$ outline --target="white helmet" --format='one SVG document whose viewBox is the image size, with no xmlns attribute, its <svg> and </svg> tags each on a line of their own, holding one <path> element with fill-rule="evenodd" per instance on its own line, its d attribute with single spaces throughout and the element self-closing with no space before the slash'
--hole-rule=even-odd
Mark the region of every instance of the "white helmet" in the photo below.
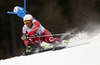
<svg viewBox="0 0 100 65">
<path fill-rule="evenodd" d="M 18 6 L 15 6 L 13 11 L 16 12 L 20 10 L 22 10 L 22 8 Z"/>
<path fill-rule="evenodd" d="M 32 23 L 33 19 L 33 16 L 30 14 L 26 14 L 23 19 L 23 21 L 31 21 Z"/>
</svg>

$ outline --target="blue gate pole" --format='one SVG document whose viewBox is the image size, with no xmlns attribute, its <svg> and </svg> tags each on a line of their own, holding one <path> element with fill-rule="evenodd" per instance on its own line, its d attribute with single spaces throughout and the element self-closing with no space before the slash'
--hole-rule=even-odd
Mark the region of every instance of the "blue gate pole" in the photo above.
<svg viewBox="0 0 100 65">
<path fill-rule="evenodd" d="M 24 8 L 26 11 L 26 0 L 24 0 Z"/>
</svg>

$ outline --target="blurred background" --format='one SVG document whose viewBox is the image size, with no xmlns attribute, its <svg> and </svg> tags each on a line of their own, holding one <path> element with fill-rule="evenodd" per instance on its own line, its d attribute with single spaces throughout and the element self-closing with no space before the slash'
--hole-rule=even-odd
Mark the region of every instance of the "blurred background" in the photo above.
<svg viewBox="0 0 100 65">
<path fill-rule="evenodd" d="M 60 33 L 64 33 L 71 30 L 77 29 L 78 32 L 85 31 L 91 32 L 93 30 L 91 29 L 96 29 L 92 27 L 94 26 L 92 25 L 96 25 L 95 24 L 99 26 L 100 22 L 100 0 L 27 0 L 27 5 L 26 9 L 28 12 L 29 13 L 33 15 L 33 17 L 39 21 L 40 21 L 41 24 L 53 34 Z M 0 59 L 5 59 L 10 58 L 16 56 L 20 56 L 25 50 L 25 46 L 22 40 L 21 41 L 22 32 L 22 28 L 24 24 L 22 18 L 21 18 L 16 15 L 11 14 L 7 14 L 7 11 L 13 11 L 13 8 L 16 6 L 24 7 L 24 0 L 0 0 Z M 91 31 L 89 31 L 90 29 Z"/>
</svg>

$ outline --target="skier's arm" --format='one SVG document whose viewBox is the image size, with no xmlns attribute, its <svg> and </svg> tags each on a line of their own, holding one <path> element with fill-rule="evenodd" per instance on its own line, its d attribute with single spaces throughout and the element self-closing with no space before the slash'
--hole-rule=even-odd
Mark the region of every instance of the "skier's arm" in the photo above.
<svg viewBox="0 0 100 65">
<path fill-rule="evenodd" d="M 41 24 L 37 21 L 35 21 L 33 25 L 35 25 L 35 26 L 29 33 L 30 36 L 35 34 L 38 29 L 40 25 Z"/>
<path fill-rule="evenodd" d="M 28 36 L 30 35 L 23 33 L 23 28 L 22 30 L 23 36 L 21 37 L 24 37 L 23 41 L 24 39 L 24 43 L 26 47 L 26 52 L 28 52 L 31 48 L 30 44 L 29 43 L 29 38 L 26 37 L 30 37 Z M 27 32 L 26 31 L 26 33 L 27 33 Z"/>
<path fill-rule="evenodd" d="M 23 28 L 22 31 L 23 37 L 22 35 L 24 42 L 24 44 L 27 46 L 29 43 L 29 41 L 27 37 L 28 36 L 27 31 L 26 32 Z"/>
<path fill-rule="evenodd" d="M 27 46 L 29 43 L 29 42 L 28 38 L 24 40 L 24 44 Z"/>
</svg>

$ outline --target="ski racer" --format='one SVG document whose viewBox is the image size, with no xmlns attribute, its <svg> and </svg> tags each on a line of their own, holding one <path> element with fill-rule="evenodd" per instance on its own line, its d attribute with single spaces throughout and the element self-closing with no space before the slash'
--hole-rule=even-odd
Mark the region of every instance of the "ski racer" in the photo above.
<svg viewBox="0 0 100 65">
<path fill-rule="evenodd" d="M 29 14 L 26 14 L 23 19 L 24 24 L 25 24 L 22 29 L 22 33 L 23 33 L 22 39 L 23 39 L 26 46 L 26 48 L 27 52 L 31 47 L 30 46 L 29 41 L 34 44 L 39 45 L 40 45 L 41 42 L 44 41 L 48 43 L 57 44 L 59 44 L 62 40 L 58 38 L 54 38 L 51 33 L 40 24 L 40 22 L 33 18 L 33 16 Z M 47 36 L 46 37 L 46 35 L 47 35 Z M 42 36 L 43 36 L 43 37 L 42 38 Z"/>
<path fill-rule="evenodd" d="M 23 39 L 26 46 L 26 51 L 28 52 L 31 48 L 29 41 L 30 42 L 32 43 L 40 46 L 42 41 L 49 43 L 52 45 L 53 44 L 58 44 L 62 42 L 62 40 L 58 38 L 54 38 L 51 33 L 40 24 L 40 22 L 33 18 L 34 17 L 30 14 L 26 14 L 27 11 L 23 8 L 18 6 L 14 7 L 14 12 L 16 12 L 19 17 L 23 18 L 23 21 L 25 25 L 23 26 L 22 30 L 22 34 L 23 34 L 21 38 L 22 38 L 22 41 Z"/>
</svg>

